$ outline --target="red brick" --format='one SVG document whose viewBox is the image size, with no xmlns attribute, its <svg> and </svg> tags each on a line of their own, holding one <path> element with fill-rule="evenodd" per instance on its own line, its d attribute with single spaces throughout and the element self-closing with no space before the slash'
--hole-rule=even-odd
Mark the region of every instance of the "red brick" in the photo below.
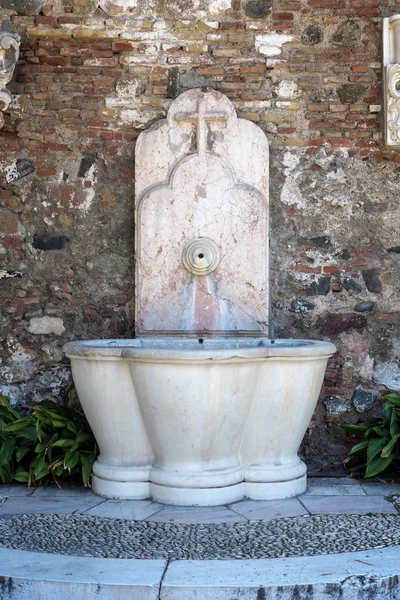
<svg viewBox="0 0 400 600">
<path fill-rule="evenodd" d="M 99 128 L 101 128 L 100 129 L 109 127 L 110 123 L 108 121 L 99 119 L 92 119 L 87 125 L 88 127 Z"/>
<path fill-rule="evenodd" d="M 334 9 L 345 8 L 345 0 L 309 0 L 309 5 L 314 8 Z"/>
<path fill-rule="evenodd" d="M 52 25 L 56 26 L 57 24 L 57 17 L 39 15 L 35 17 L 35 24 L 40 25 Z"/>
<path fill-rule="evenodd" d="M 75 16 L 60 16 L 58 19 L 59 24 L 74 24 L 78 25 L 83 23 L 83 19 L 81 17 Z"/>
<path fill-rule="evenodd" d="M 232 29 L 236 30 L 241 30 L 246 28 L 246 26 L 245 22 L 241 21 L 233 22 L 228 21 L 224 22 L 220 22 L 219 30 L 224 30 Z"/>
<path fill-rule="evenodd" d="M 38 168 L 37 172 L 37 176 L 42 177 L 48 177 L 56 175 L 57 172 L 55 167 L 41 167 L 43 168 Z"/>
<path fill-rule="evenodd" d="M 328 106 L 325 104 L 307 104 L 307 107 L 308 111 L 313 112 L 327 112 L 328 110 Z"/>
<path fill-rule="evenodd" d="M 105 57 L 105 58 L 114 56 L 113 55 L 113 52 L 110 50 L 92 50 L 91 52 L 91 56 L 94 57 Z"/>
<path fill-rule="evenodd" d="M 333 139 L 330 141 L 330 145 L 334 147 L 352 147 L 352 142 L 348 140 L 340 139 Z"/>
<path fill-rule="evenodd" d="M 292 134 L 296 132 L 296 128 L 295 127 L 291 127 L 279 126 L 277 130 L 278 132 L 278 134 L 288 135 Z"/>
<path fill-rule="evenodd" d="M 13 303 L 19 305 L 23 306 L 33 304 L 38 304 L 40 300 L 38 297 L 23 298 L 19 298 L 15 297 L 12 300 Z"/>
<path fill-rule="evenodd" d="M 293 14 L 289 13 L 274 13 L 272 14 L 272 18 L 273 20 L 286 21 L 292 21 L 294 18 Z"/>
<path fill-rule="evenodd" d="M 321 267 L 311 267 L 307 265 L 297 264 L 294 266 L 294 270 L 299 271 L 305 273 L 321 273 Z"/>
<path fill-rule="evenodd" d="M 113 42 L 112 45 L 112 51 L 114 52 L 118 52 L 131 51 L 133 48 L 132 44 L 128 42 Z"/>
<path fill-rule="evenodd" d="M 328 273 L 326 274 L 333 273 L 337 273 L 339 272 L 339 268 L 336 266 L 324 266 L 322 270 L 323 272 L 324 273 Z"/>
<path fill-rule="evenodd" d="M 59 56 L 43 56 L 41 62 L 46 64 L 44 65 L 61 66 L 67 66 L 68 62 L 66 58 Z"/>
<path fill-rule="evenodd" d="M 359 14 L 362 15 L 380 15 L 380 11 L 379 8 L 362 8 L 360 9 L 359 10 Z"/>
</svg>

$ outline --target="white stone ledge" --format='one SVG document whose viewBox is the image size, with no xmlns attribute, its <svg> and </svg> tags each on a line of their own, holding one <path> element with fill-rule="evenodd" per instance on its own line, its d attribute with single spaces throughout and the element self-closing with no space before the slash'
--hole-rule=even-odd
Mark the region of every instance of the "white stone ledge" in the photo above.
<svg viewBox="0 0 400 600">
<path fill-rule="evenodd" d="M 158 600 L 160 585 L 166 565 L 165 560 L 117 559 L 92 558 L 39 553 L 0 548 L 0 600 L 72 600 Z"/>
<path fill-rule="evenodd" d="M 382 549 L 360 552 L 303 557 L 284 558 L 263 560 L 187 561 L 177 561 L 170 564 L 163 580 L 160 600 L 230 600 L 237 598 L 241 600 L 292 600 L 303 598 L 309 600 L 359 600 L 369 598 L 376 600 L 397 600 L 400 596 L 400 549 L 396 547 L 388 547 Z"/>
<path fill-rule="evenodd" d="M 53 555 L 0 548 L 0 597 L 4 600 L 33 600 L 41 598 L 48 600 L 68 600 L 75 598 L 89 600 L 177 600 L 229 600 L 236 598 L 243 600 L 292 600 L 296 598 L 304 598 L 315 600 L 357 600 L 372 597 L 376 600 L 397 600 L 400 596 L 400 547 L 392 546 L 386 548 L 362 552 L 262 560 L 250 560 L 174 561 L 166 569 L 166 561 L 160 560 L 108 559 Z"/>
</svg>

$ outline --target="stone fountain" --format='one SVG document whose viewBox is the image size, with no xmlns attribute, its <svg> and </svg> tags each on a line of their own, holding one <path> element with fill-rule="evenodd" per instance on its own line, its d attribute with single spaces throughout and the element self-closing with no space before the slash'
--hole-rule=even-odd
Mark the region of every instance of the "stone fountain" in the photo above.
<svg viewBox="0 0 400 600">
<path fill-rule="evenodd" d="M 173 102 L 166 118 L 139 136 L 136 148 L 135 230 L 136 234 L 136 339 L 126 340 L 102 340 L 71 342 L 63 347 L 71 361 L 74 380 L 80 400 L 100 447 L 100 455 L 93 468 L 93 491 L 110 498 L 152 498 L 160 502 L 184 505 L 218 505 L 236 501 L 242 498 L 263 499 L 287 498 L 306 491 L 306 467 L 296 454 L 319 397 L 328 358 L 336 348 L 329 342 L 298 340 L 272 340 L 268 338 L 269 296 L 268 143 L 263 131 L 250 121 L 238 118 L 230 101 L 217 91 L 188 90 Z"/>
</svg>

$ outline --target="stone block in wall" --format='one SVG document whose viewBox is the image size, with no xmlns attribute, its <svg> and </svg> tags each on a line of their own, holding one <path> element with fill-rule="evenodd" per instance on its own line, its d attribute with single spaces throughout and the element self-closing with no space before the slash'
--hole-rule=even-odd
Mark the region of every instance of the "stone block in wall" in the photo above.
<svg viewBox="0 0 400 600">
<path fill-rule="evenodd" d="M 367 269 L 362 271 L 362 275 L 366 285 L 368 291 L 374 293 L 378 293 L 382 291 L 382 284 L 377 274 L 376 269 Z"/>
<path fill-rule="evenodd" d="M 74 12 L 80 15 L 88 15 L 93 14 L 96 10 L 99 4 L 98 0 L 74 0 Z"/>
<path fill-rule="evenodd" d="M 41 0 L 1 0 L 1 8 L 15 10 L 18 15 L 25 16 L 31 16 L 38 15 L 42 8 L 42 4 L 45 4 L 45 2 Z"/>
<path fill-rule="evenodd" d="M 0 212 L 0 235 L 5 234 L 16 234 L 18 231 L 18 217 L 16 214 L 8 212 Z"/>
<path fill-rule="evenodd" d="M 367 325 L 367 320 L 365 316 L 361 314 L 347 313 L 340 313 L 338 314 L 327 314 L 325 317 L 326 320 L 321 329 L 321 333 L 328 336 L 340 334 L 353 329 L 364 329 Z"/>
<path fill-rule="evenodd" d="M 373 380 L 377 383 L 385 386 L 388 390 L 399 393 L 400 391 L 400 370 L 399 366 L 398 361 L 394 361 L 390 362 L 383 362 L 376 365 L 374 371 L 373 376 Z"/>
<path fill-rule="evenodd" d="M 359 385 L 355 390 L 352 398 L 352 402 L 353 406 L 357 412 L 364 412 L 372 408 L 375 402 L 379 396 L 379 392 L 376 390 L 365 389 Z"/>
<path fill-rule="evenodd" d="M 270 13 L 272 9 L 272 0 L 249 0 L 244 3 L 243 9 L 245 13 L 249 18 L 256 19 L 262 19 L 267 17 Z"/>
</svg>

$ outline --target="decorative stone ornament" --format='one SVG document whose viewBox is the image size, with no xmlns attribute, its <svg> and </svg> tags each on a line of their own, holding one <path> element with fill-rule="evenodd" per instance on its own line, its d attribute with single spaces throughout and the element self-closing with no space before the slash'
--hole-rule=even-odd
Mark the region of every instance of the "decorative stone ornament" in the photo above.
<svg viewBox="0 0 400 600">
<path fill-rule="evenodd" d="M 267 334 L 269 301 L 268 274 L 268 141 L 263 131 L 252 122 L 237 117 L 234 107 L 227 97 L 213 90 L 192 89 L 180 95 L 170 106 L 167 118 L 142 133 L 137 140 L 136 161 L 136 330 L 138 335 L 179 335 L 196 336 L 198 332 L 218 335 L 257 336 Z"/>
<path fill-rule="evenodd" d="M 207 275 L 213 272 L 217 267 L 220 261 L 220 255 L 219 248 L 213 240 L 203 237 L 205 238 L 197 238 L 189 242 L 185 248 L 182 258 L 185 268 L 190 272 L 196 275 Z"/>
<path fill-rule="evenodd" d="M 12 34 L 8 32 L 0 32 L 0 111 L 0 129 L 4 123 L 4 118 L 1 113 L 7 110 L 11 101 L 11 95 L 5 86 L 11 81 L 18 58 L 19 54 L 20 38 L 18 34 Z"/>
<path fill-rule="evenodd" d="M 383 80 L 384 100 L 385 142 L 386 146 L 395 147 L 400 148 L 400 13 L 389 18 L 383 18 Z"/>
</svg>

